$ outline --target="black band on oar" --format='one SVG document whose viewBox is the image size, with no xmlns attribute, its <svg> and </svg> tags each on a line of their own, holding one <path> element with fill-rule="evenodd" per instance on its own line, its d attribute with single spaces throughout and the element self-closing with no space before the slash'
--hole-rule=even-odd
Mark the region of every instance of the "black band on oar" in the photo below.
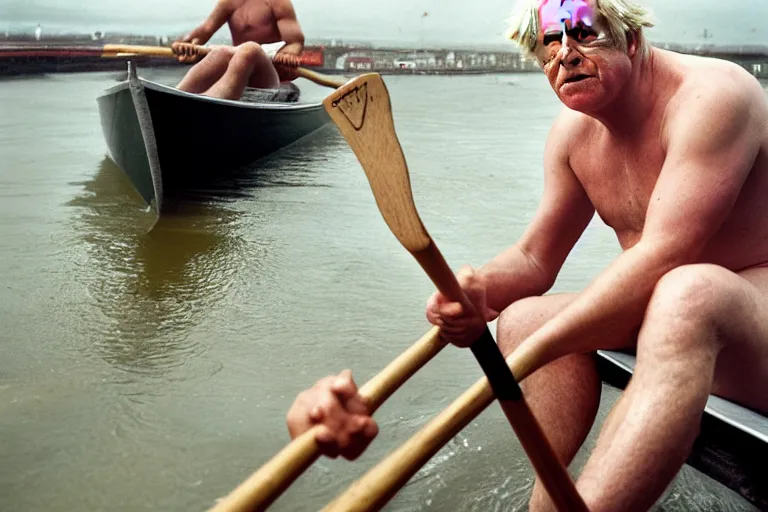
<svg viewBox="0 0 768 512">
<path fill-rule="evenodd" d="M 470 348 L 486 376 L 493 391 L 497 399 L 502 400 L 519 400 L 523 397 L 522 392 L 511 370 L 504 359 L 500 350 L 488 327 L 486 326 L 484 333 Z"/>
</svg>

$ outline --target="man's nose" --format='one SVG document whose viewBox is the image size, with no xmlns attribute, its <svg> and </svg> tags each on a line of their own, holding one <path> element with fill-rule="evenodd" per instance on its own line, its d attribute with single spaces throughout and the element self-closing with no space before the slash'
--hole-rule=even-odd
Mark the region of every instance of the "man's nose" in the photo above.
<svg viewBox="0 0 768 512">
<path fill-rule="evenodd" d="M 582 62 L 582 58 L 579 52 L 574 50 L 567 43 L 560 49 L 560 62 L 563 67 L 568 68 L 576 67 Z"/>
</svg>

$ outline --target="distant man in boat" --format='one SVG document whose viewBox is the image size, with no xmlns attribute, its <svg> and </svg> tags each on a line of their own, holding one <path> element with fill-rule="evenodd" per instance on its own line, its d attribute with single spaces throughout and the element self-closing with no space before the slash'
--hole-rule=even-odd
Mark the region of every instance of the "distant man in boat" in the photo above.
<svg viewBox="0 0 768 512">
<path fill-rule="evenodd" d="M 234 47 L 216 46 L 198 63 L 191 68 L 177 88 L 184 91 L 224 99 L 239 100 L 247 87 L 266 89 L 278 88 L 280 82 L 296 79 L 291 67 L 297 66 L 304 47 L 304 35 L 297 19 L 291 0 L 219 0 L 206 20 L 181 40 L 173 44 L 172 48 L 180 54 L 179 61 L 184 62 L 192 61 L 195 57 L 190 54 L 190 45 L 204 45 L 224 23 L 228 23 Z M 277 48 L 274 58 L 266 52 Z"/>
<path fill-rule="evenodd" d="M 652 25 L 647 11 L 632 0 L 521 0 L 509 36 L 536 59 L 564 108 L 554 122 L 544 150 L 544 192 L 537 212 L 520 240 L 479 269 L 464 267 L 457 275 L 473 306 L 467 309 L 436 292 L 427 302 L 426 316 L 455 346 L 468 346 L 488 322 L 498 318 L 497 341 L 507 356 L 519 347 L 546 344 L 564 355 L 543 366 L 521 383 L 527 399 L 561 460 L 569 465 L 592 427 L 598 408 L 601 389 L 594 353 L 597 349 L 634 350 L 638 358 L 634 377 L 604 423 L 596 445 L 576 484 L 591 511 L 637 511 L 650 509 L 677 474 L 693 447 L 708 396 L 713 394 L 768 414 L 768 121 L 767 93 L 743 68 L 726 61 L 683 55 L 651 47 L 643 31 Z M 356 458 L 378 431 L 348 371 L 322 380 L 298 397 L 286 418 L 293 437 L 315 424 L 323 425 L 318 438 L 327 454 Z M 548 294 L 568 256 L 596 212 L 615 232 L 623 252 L 580 293 Z M 532 511 L 552 510 L 550 499 L 538 481 L 529 502 Z"/>
</svg>

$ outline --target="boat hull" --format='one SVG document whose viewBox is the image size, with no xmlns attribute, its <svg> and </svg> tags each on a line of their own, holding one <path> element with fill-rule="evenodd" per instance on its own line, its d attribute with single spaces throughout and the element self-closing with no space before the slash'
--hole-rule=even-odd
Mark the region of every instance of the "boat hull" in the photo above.
<svg viewBox="0 0 768 512">
<path fill-rule="evenodd" d="M 201 183 L 214 181 L 225 172 L 253 162 L 297 141 L 326 125 L 330 120 L 321 103 L 306 104 L 294 103 L 229 101 L 191 94 L 137 77 L 134 66 L 129 66 L 128 80 L 109 89 L 97 99 L 102 128 L 110 158 L 124 171 L 144 200 L 151 204 L 155 200 L 160 210 L 163 197 Z"/>
<path fill-rule="evenodd" d="M 700 433 L 694 444 L 693 450 L 687 461 L 688 464 L 738 493 L 761 510 L 768 510 L 768 437 L 768 418 L 731 402 L 712 395 L 708 400 L 702 420 Z M 598 351 L 598 370 L 603 380 L 608 384 L 623 390 L 628 383 L 634 370 L 636 361 L 635 356 L 624 352 L 608 351 Z"/>
</svg>

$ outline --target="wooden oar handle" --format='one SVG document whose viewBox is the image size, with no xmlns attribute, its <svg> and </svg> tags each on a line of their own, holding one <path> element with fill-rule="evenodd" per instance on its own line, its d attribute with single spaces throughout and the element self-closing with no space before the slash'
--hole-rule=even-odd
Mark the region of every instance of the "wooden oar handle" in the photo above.
<svg viewBox="0 0 768 512">
<path fill-rule="evenodd" d="M 362 477 L 349 486 L 346 491 L 321 510 L 325 512 L 354 511 L 371 511 L 381 509 L 409 480 L 424 465 L 451 439 L 455 436 L 494 401 L 494 395 L 484 376 L 431 421 L 383 460 L 373 467 Z"/>
<path fill-rule="evenodd" d="M 425 271 L 437 288 L 444 296 L 450 300 L 462 303 L 465 306 L 472 306 L 465 293 L 461 287 L 454 273 L 447 263 L 439 250 L 430 238 L 430 242 L 424 250 L 410 252 Z"/>
<path fill-rule="evenodd" d="M 249 512 L 266 510 L 291 484 L 298 477 L 319 458 L 319 448 L 316 442 L 316 435 L 319 427 L 315 426 L 295 439 L 263 466 L 213 507 L 209 512 Z"/>
<path fill-rule="evenodd" d="M 335 89 L 343 86 L 348 81 L 342 78 L 338 78 L 318 73 L 309 69 L 298 67 L 296 70 L 297 75 L 313 82 L 319 85 Z"/>
<path fill-rule="evenodd" d="M 320 451 L 315 439 L 319 427 L 315 426 L 295 439 L 275 456 L 212 508 L 210 512 L 239 512 L 264 510 L 288 488 L 292 482 L 314 463 L 319 456 Z M 427 333 L 360 388 L 359 393 L 365 400 L 372 415 L 381 404 L 414 374 L 446 346 L 437 327 L 433 327 Z"/>
<path fill-rule="evenodd" d="M 325 507 L 322 512 L 367 512 L 380 510 L 417 472 L 453 438 L 492 403 L 496 398 L 487 377 L 483 377 L 404 443 L 355 482 L 343 493 Z M 558 466 L 554 466 L 555 474 L 551 473 L 552 467 L 551 461 L 556 458 L 524 399 L 507 401 L 513 408 L 504 408 L 505 415 L 512 414 L 514 418 L 507 416 L 537 473 L 545 480 L 568 478 Z M 558 510 L 589 512 L 572 484 L 546 489 L 554 502 L 559 505 Z M 535 369 L 527 359 L 528 355 L 515 351 L 506 361 L 512 371 L 522 379 Z"/>
<path fill-rule="evenodd" d="M 577 491 L 565 467 L 561 464 L 550 443 L 528 406 L 519 387 L 517 374 L 509 367 L 487 325 L 482 334 L 470 347 L 505 415 L 512 426 L 533 467 L 558 510 L 565 512 L 587 512 L 586 506 Z M 436 245 L 432 242 L 422 251 L 413 253 L 417 260 L 443 294 L 448 298 L 473 308 L 455 275 L 448 266 Z M 393 495 L 395 489 L 388 489 L 377 497 L 385 501 Z M 357 505 L 350 507 L 349 502 L 343 499 L 339 510 L 357 510 Z"/>
<path fill-rule="evenodd" d="M 506 364 L 498 346 L 486 325 L 485 331 L 470 347 L 475 357 L 488 378 L 497 397 L 501 400 L 509 399 L 516 400 L 523 396 L 514 376 Z M 434 242 L 430 242 L 424 250 L 411 252 L 443 295 L 450 300 L 459 302 L 466 308 L 474 308 L 457 279 Z M 483 311 L 476 311 L 477 315 L 482 315 Z"/>
<path fill-rule="evenodd" d="M 129 54 L 176 58 L 182 56 L 190 58 L 197 58 L 205 56 L 213 50 L 213 48 L 186 42 L 174 42 L 171 47 L 163 46 L 154 46 L 111 44 L 107 44 L 103 46 L 103 52 L 107 54 Z M 288 56 L 277 54 L 272 60 L 277 64 L 290 67 L 297 67 L 306 64 L 301 56 Z"/>
<path fill-rule="evenodd" d="M 127 45 L 119 44 L 107 44 L 103 46 L 103 52 L 106 54 L 129 54 L 176 58 L 178 56 L 170 47 L 162 46 Z"/>
<path fill-rule="evenodd" d="M 213 49 L 211 48 L 190 43 L 174 43 L 175 48 L 159 46 L 110 45 L 105 45 L 103 49 L 103 56 L 109 56 L 128 55 L 133 54 L 173 58 L 178 58 L 182 55 L 188 57 L 191 61 L 206 55 Z M 346 79 L 333 77 L 300 67 L 296 67 L 295 70 L 297 76 L 307 79 L 319 85 L 336 89 L 342 86 L 346 83 Z M 276 63 L 282 65 L 287 65 L 289 64 L 281 59 L 275 59 Z M 301 65 L 301 57 L 299 57 L 296 62 Z"/>
<path fill-rule="evenodd" d="M 183 55 L 191 61 L 207 55 L 213 48 L 187 43 L 174 43 L 173 48 L 169 47 L 157 46 L 115 45 L 105 45 L 103 51 L 105 55 L 113 56 L 123 54 L 133 54 L 173 58 L 178 58 Z M 328 76 L 300 67 L 296 67 L 295 71 L 298 76 L 314 82 L 320 85 L 332 88 L 338 88 L 347 83 L 345 79 Z M 302 59 L 299 55 L 292 63 L 293 59 L 273 58 L 276 64 L 293 67 L 302 65 Z"/>
<path fill-rule="evenodd" d="M 190 61 L 203 57 L 211 51 L 211 48 L 190 43 L 182 42 L 175 42 L 171 47 L 172 53 L 178 57 L 184 57 Z"/>
</svg>

